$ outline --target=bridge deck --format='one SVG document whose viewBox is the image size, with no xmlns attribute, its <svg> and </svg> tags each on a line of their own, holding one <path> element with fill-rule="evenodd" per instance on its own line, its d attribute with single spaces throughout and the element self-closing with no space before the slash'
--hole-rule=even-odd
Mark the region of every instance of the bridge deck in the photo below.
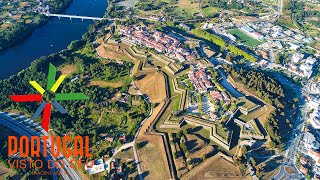
<svg viewBox="0 0 320 180">
<path fill-rule="evenodd" d="M 94 17 L 82 16 L 71 15 L 55 14 L 45 14 L 46 16 L 51 17 L 61 17 L 70 18 L 81 19 L 96 20 L 103 20 L 107 18 Z"/>
</svg>

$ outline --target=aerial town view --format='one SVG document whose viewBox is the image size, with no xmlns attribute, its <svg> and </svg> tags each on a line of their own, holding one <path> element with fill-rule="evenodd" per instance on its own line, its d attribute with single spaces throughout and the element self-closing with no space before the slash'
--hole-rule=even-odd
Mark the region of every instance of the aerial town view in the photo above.
<svg viewBox="0 0 320 180">
<path fill-rule="evenodd" d="M 68 180 L 115 179 L 146 179 L 153 180 L 180 179 L 184 180 L 221 179 L 285 180 L 302 179 L 320 179 L 320 0 L 28 0 L 0 0 L 0 144 L 0 179 L 64 179 Z"/>
</svg>

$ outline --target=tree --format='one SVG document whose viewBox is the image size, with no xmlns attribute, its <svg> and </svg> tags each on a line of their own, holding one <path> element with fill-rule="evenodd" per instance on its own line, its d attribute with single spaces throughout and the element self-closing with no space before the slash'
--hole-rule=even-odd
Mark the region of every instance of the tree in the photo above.
<svg viewBox="0 0 320 180">
<path fill-rule="evenodd" d="M 68 50 L 74 50 L 72 51 L 77 50 L 84 45 L 84 42 L 80 40 L 76 40 L 72 41 L 68 47 L 67 46 Z"/>
</svg>

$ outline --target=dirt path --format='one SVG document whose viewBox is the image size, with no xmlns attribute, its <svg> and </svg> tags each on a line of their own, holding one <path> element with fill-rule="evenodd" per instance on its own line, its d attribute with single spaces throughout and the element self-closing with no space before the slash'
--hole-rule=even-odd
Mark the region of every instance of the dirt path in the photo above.
<svg viewBox="0 0 320 180">
<path fill-rule="evenodd" d="M 99 125 L 101 121 L 104 113 L 105 113 L 105 111 L 104 109 L 101 113 L 101 114 L 98 120 L 98 123 Z"/>
</svg>

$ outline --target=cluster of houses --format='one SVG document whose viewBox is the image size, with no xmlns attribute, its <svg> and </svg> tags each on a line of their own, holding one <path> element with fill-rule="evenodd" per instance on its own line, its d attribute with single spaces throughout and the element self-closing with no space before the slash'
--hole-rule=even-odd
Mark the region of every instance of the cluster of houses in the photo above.
<svg viewBox="0 0 320 180">
<path fill-rule="evenodd" d="M 211 96 L 213 100 L 218 101 L 224 101 L 224 104 L 229 104 L 230 102 L 229 96 L 224 92 L 221 92 L 217 90 L 214 90 L 210 91 L 210 96 Z M 218 119 L 221 117 L 218 117 L 217 112 L 216 114 L 216 108 L 214 108 L 215 110 L 211 110 L 210 113 L 210 117 L 212 117 L 214 119 Z"/>
<path fill-rule="evenodd" d="M 318 177 L 320 174 L 320 152 L 319 147 L 320 149 L 320 144 L 319 142 L 313 134 L 309 132 L 306 132 L 303 137 L 304 147 L 306 150 L 304 154 L 300 156 L 300 162 L 301 166 L 299 167 L 299 171 L 305 175 L 307 175 L 308 174 L 310 170 L 312 165 L 315 166 L 312 168 L 315 173 L 315 177 Z M 311 160 L 315 162 L 313 165 L 311 162 Z"/>
<path fill-rule="evenodd" d="M 126 143 L 127 139 L 126 140 L 126 135 L 120 134 L 117 136 L 107 135 L 103 137 L 104 142 L 105 141 L 112 142 L 117 138 L 118 138 L 120 142 L 125 143 Z"/>
<path fill-rule="evenodd" d="M 224 100 L 226 104 L 229 104 L 230 102 L 229 96 L 224 92 L 217 91 L 213 90 L 214 91 L 210 91 L 210 93 L 211 97 L 215 100 L 219 100 L 220 101 Z"/>
<path fill-rule="evenodd" d="M 307 129 L 305 133 L 303 135 L 302 143 L 299 149 L 301 153 L 301 157 L 300 157 L 299 161 L 301 165 L 298 169 L 302 174 L 306 175 L 311 173 L 311 169 L 314 175 L 313 179 L 320 179 L 320 143 L 317 134 L 315 134 L 309 129 Z M 309 97 L 308 100 L 307 106 L 311 111 L 309 112 L 311 112 L 309 120 L 311 126 L 317 131 L 320 129 L 320 110 L 319 112 L 320 99 L 315 97 Z"/>
<path fill-rule="evenodd" d="M 15 0 L 3 0 L 1 1 L 0 2 L 0 25 L 7 26 L 15 22 L 19 22 L 23 20 L 21 19 L 24 14 L 40 12 L 48 11 L 50 6 L 46 5 L 44 0 L 33 0 L 29 1 Z"/>
<path fill-rule="evenodd" d="M 309 38 L 301 34 L 288 29 L 286 29 L 278 25 L 273 25 L 273 24 L 269 22 L 262 21 L 260 22 L 254 22 L 248 23 L 249 26 L 265 35 L 268 39 L 273 38 L 289 38 L 294 40 L 301 41 L 307 43 L 309 43 L 313 41 L 313 39 L 311 38 Z"/>
<path fill-rule="evenodd" d="M 311 77 L 313 71 L 312 71 L 314 63 L 318 60 L 316 59 L 311 56 L 310 56 L 306 58 L 304 54 L 298 53 L 294 53 L 296 54 L 293 54 L 291 61 L 289 64 L 289 71 L 294 73 L 299 76 L 304 77 L 310 78 L 310 75 Z"/>
<path fill-rule="evenodd" d="M 195 88 L 199 93 L 204 93 L 208 91 L 208 89 L 213 88 L 213 84 L 212 83 L 209 79 L 211 79 L 211 76 L 208 74 L 206 72 L 204 68 L 200 68 L 202 69 L 191 71 L 188 75 L 188 76 L 191 82 Z"/>
<path fill-rule="evenodd" d="M 175 37 L 169 35 L 159 31 L 155 30 L 148 30 L 147 28 L 138 26 L 130 26 L 126 27 L 121 27 L 120 31 L 126 38 L 126 39 L 135 44 L 138 44 L 142 46 L 145 46 L 154 50 L 160 53 L 164 53 L 165 56 L 175 59 L 180 60 L 178 61 L 183 62 L 187 60 L 190 61 L 195 59 L 194 55 L 187 50 L 181 47 L 181 43 L 180 40 Z"/>
</svg>

